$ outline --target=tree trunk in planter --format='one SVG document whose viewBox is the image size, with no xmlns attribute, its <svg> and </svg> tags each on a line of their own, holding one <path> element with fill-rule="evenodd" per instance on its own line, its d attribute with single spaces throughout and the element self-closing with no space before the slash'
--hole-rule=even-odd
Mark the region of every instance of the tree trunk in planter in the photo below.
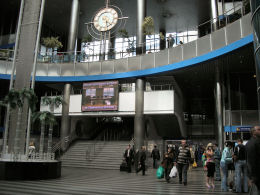
<svg viewBox="0 0 260 195">
<path fill-rule="evenodd" d="M 40 147 L 39 152 L 41 160 L 43 157 L 44 143 L 44 138 L 45 124 L 45 120 L 44 120 L 42 121 L 41 122 L 41 128 L 40 143 Z"/>
<path fill-rule="evenodd" d="M 16 129 L 14 144 L 14 160 L 18 160 L 19 152 L 20 154 L 19 150 L 20 148 L 19 145 L 20 147 L 21 131 L 21 124 L 22 112 L 23 108 L 21 107 L 19 107 L 18 110 L 18 115 Z"/>
<path fill-rule="evenodd" d="M 49 126 L 48 137 L 48 141 L 47 152 L 49 158 L 52 152 L 52 139 L 53 127 L 53 123 L 50 123 Z M 53 100 L 49 106 L 50 107 L 50 111 L 53 115 L 54 113 L 54 106 L 55 102 Z"/>
<path fill-rule="evenodd" d="M 52 138 L 53 128 L 53 124 L 51 123 L 49 127 L 48 140 L 48 145 L 47 152 L 48 156 L 50 156 L 52 152 Z"/>
</svg>

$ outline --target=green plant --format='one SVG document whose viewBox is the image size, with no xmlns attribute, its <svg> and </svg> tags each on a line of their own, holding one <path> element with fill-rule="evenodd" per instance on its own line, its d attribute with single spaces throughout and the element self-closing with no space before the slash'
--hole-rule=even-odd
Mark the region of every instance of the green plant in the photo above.
<svg viewBox="0 0 260 195">
<path fill-rule="evenodd" d="M 165 37 L 161 31 L 159 34 L 159 36 L 161 40 L 165 40 Z"/>
<path fill-rule="evenodd" d="M 84 36 L 82 40 L 82 42 L 86 42 L 87 43 L 92 41 L 92 36 L 88 34 L 89 35 Z"/>
<path fill-rule="evenodd" d="M 49 97 L 45 96 L 42 100 L 42 104 L 45 105 L 49 106 L 50 112 L 53 113 L 54 113 L 54 109 L 55 107 L 59 107 L 63 102 L 63 98 L 60 96 L 53 97 Z M 47 153 L 51 153 L 52 141 L 53 124 L 54 123 L 50 123 L 49 126 L 48 144 L 47 149 Z"/>
<path fill-rule="evenodd" d="M 118 30 L 119 37 L 120 35 L 123 39 L 124 42 L 124 39 L 127 39 L 128 44 L 128 48 L 126 50 L 128 53 L 133 52 L 134 52 L 135 48 L 134 47 L 134 40 L 130 40 L 129 35 L 126 29 L 122 29 Z"/>
<path fill-rule="evenodd" d="M 120 29 L 119 31 L 118 29 L 118 34 L 123 38 L 129 38 L 128 31 L 127 33 L 126 29 Z"/>
<path fill-rule="evenodd" d="M 40 150 L 39 148 L 40 157 L 44 156 L 43 155 L 44 143 L 44 137 L 45 125 L 49 125 L 49 135 L 51 134 L 52 135 L 53 128 L 53 124 L 57 123 L 56 122 L 55 116 L 50 112 L 46 111 L 42 112 L 36 112 L 32 114 L 32 121 L 34 122 L 38 120 L 39 122 L 40 120 L 41 127 L 40 144 Z M 49 136 L 48 142 L 48 153 L 52 152 L 50 151 L 49 150 L 49 142 L 52 140 L 52 136 L 51 139 Z M 49 140 L 50 138 L 51 140 Z"/>
<path fill-rule="evenodd" d="M 42 39 L 43 45 L 49 48 L 52 48 L 54 51 L 54 48 L 57 48 L 58 49 L 63 47 L 62 43 L 58 40 L 60 38 L 58 37 L 47 37 Z"/>
<path fill-rule="evenodd" d="M 152 35 L 154 32 L 154 21 L 152 17 L 151 16 L 147 16 L 146 18 L 145 16 L 142 26 L 144 35 Z"/>
<path fill-rule="evenodd" d="M 59 107 L 63 102 L 63 98 L 61 96 L 57 96 L 52 98 L 52 97 L 45 96 L 44 98 L 43 96 L 42 103 L 44 105 L 46 105 L 50 107 L 50 111 L 53 113 L 54 112 L 54 108 L 57 107 Z"/>
<path fill-rule="evenodd" d="M 38 97 L 37 99 L 37 97 L 32 89 L 23 88 L 22 90 L 11 89 L 4 99 L 4 101 L 0 104 L 4 105 L 8 105 L 9 104 L 11 109 L 18 109 L 17 116 L 16 132 L 15 136 L 14 149 L 14 154 L 15 154 L 14 158 L 16 159 L 19 152 L 19 148 L 21 136 L 21 123 L 23 108 L 25 102 L 26 100 L 28 104 L 33 113 L 34 109 L 35 110 Z"/>
</svg>

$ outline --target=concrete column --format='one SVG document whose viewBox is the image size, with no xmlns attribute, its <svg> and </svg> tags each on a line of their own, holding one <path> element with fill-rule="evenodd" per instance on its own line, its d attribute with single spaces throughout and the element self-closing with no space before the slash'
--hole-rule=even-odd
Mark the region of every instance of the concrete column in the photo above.
<svg viewBox="0 0 260 195">
<path fill-rule="evenodd" d="M 61 147 L 62 151 L 65 151 L 68 146 L 68 142 L 69 140 L 65 137 L 68 137 L 70 132 L 70 123 L 69 110 L 70 98 L 71 84 L 65 84 L 64 88 L 64 92 L 63 99 L 64 103 L 62 105 L 62 109 L 61 126 Z"/>
<path fill-rule="evenodd" d="M 211 0 L 211 10 L 212 26 L 212 31 L 213 31 L 217 30 L 218 26 L 218 1 L 216 0 Z"/>
<path fill-rule="evenodd" d="M 146 0 L 137 0 L 137 32 L 136 49 L 136 53 L 139 54 L 144 53 L 145 51 L 145 45 L 142 44 L 145 42 L 145 37 L 143 33 L 143 29 L 142 26 L 144 19 L 146 16 Z"/>
<path fill-rule="evenodd" d="M 254 31 L 253 33 L 254 37 L 254 46 L 255 52 L 254 50 L 255 58 L 256 77 L 257 85 L 258 105 L 258 116 L 260 121 L 260 29 L 259 31 L 260 22 L 259 17 L 260 19 L 260 4 L 259 0 L 252 0 L 250 1 L 251 5 L 252 20 L 252 24 Z"/>
<path fill-rule="evenodd" d="M 135 110 L 134 129 L 135 146 L 135 150 L 136 149 L 140 150 L 142 148 L 140 147 L 144 145 L 145 130 L 144 111 L 144 80 L 139 78 L 139 79 L 136 80 L 135 100 Z"/>
<path fill-rule="evenodd" d="M 70 19 L 70 27 L 69 31 L 68 44 L 67 51 L 74 51 L 75 47 L 75 42 L 76 42 L 78 26 L 79 16 L 79 0 L 72 0 L 71 16 Z"/>
<path fill-rule="evenodd" d="M 222 150 L 223 148 L 224 143 L 223 142 L 224 133 L 223 132 L 223 119 L 222 102 L 222 93 L 221 86 L 222 84 L 220 78 L 220 73 L 219 68 L 216 64 L 216 78 L 215 95 L 216 108 L 217 130 L 217 141 L 220 149 Z"/>
</svg>

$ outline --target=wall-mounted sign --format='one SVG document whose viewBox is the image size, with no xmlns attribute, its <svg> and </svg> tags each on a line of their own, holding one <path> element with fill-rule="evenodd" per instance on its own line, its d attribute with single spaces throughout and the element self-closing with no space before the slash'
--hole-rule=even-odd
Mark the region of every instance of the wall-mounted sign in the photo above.
<svg viewBox="0 0 260 195">
<path fill-rule="evenodd" d="M 118 81 L 105 81 L 101 82 L 95 82 L 83 83 L 82 102 L 82 111 L 101 111 L 118 110 Z"/>
</svg>

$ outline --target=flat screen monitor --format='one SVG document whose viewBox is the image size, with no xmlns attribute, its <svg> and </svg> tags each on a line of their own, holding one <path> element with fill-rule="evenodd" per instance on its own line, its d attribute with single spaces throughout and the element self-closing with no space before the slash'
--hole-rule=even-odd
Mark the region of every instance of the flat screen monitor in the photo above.
<svg viewBox="0 0 260 195">
<path fill-rule="evenodd" d="M 83 83 L 82 102 L 82 111 L 109 111 L 118 110 L 118 81 L 104 81 L 100 82 L 95 82 Z"/>
</svg>

